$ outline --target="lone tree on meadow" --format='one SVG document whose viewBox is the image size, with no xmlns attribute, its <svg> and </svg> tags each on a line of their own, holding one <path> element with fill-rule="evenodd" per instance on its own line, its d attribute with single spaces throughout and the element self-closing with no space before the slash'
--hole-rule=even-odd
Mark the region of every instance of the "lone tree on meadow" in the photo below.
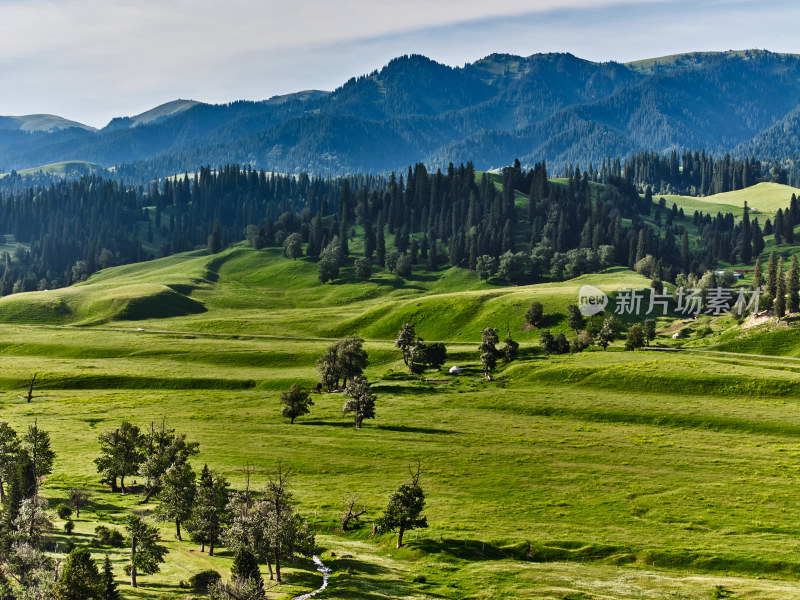
<svg viewBox="0 0 800 600">
<path fill-rule="evenodd" d="M 84 508 L 89 505 L 90 495 L 89 491 L 83 488 L 71 488 L 67 502 L 68 506 L 76 511 L 76 518 L 80 518 L 80 511 Z"/>
<path fill-rule="evenodd" d="M 544 309 L 542 303 L 533 301 L 526 311 L 525 316 L 526 323 L 534 327 L 538 325 L 541 321 L 543 317 L 543 313 Z"/>
<path fill-rule="evenodd" d="M 128 544 L 130 548 L 130 567 L 131 587 L 137 588 L 137 574 L 151 575 L 160 571 L 160 564 L 164 562 L 164 557 L 169 552 L 167 548 L 159 544 L 160 536 L 158 529 L 149 524 L 141 517 L 137 515 L 127 515 L 125 522 L 125 526 L 128 533 Z"/>
<path fill-rule="evenodd" d="M 322 385 L 326 387 L 329 392 L 340 388 L 340 381 L 342 386 L 346 386 L 349 380 L 356 376 L 361 375 L 368 364 L 367 354 L 363 347 L 364 339 L 356 337 L 348 337 L 328 347 L 325 353 L 317 362 L 317 367 Z"/>
<path fill-rule="evenodd" d="M 418 463 L 416 470 L 409 469 L 411 477 L 409 481 L 399 486 L 389 498 L 388 506 L 376 523 L 379 532 L 397 531 L 398 537 L 396 548 L 402 548 L 404 533 L 409 530 L 428 527 L 427 518 L 422 513 L 425 503 L 424 493 L 419 484 L 422 469 Z"/>
<path fill-rule="evenodd" d="M 395 346 L 401 350 L 404 362 L 407 367 L 412 368 L 411 358 L 412 356 L 412 350 L 417 341 L 414 324 L 409 323 L 404 323 L 395 341 Z"/>
<path fill-rule="evenodd" d="M 343 406 L 343 414 L 354 413 L 355 419 L 355 427 L 360 429 L 364 419 L 370 419 L 375 417 L 375 397 L 366 378 L 359 375 L 354 377 L 348 385 L 345 392 L 348 397 Z"/>
<path fill-rule="evenodd" d="M 482 339 L 479 348 L 481 354 L 480 358 L 484 371 L 484 379 L 490 379 L 489 372 L 496 366 L 498 358 L 500 354 L 496 346 L 499 341 L 498 332 L 496 328 L 487 327 L 481 332 Z"/>
<path fill-rule="evenodd" d="M 282 416 L 290 419 L 290 423 L 294 424 L 295 418 L 309 413 L 311 404 L 313 406 L 313 401 L 310 397 L 308 390 L 297 384 L 293 384 L 289 389 L 281 394 L 281 401 L 283 405 Z"/>
</svg>

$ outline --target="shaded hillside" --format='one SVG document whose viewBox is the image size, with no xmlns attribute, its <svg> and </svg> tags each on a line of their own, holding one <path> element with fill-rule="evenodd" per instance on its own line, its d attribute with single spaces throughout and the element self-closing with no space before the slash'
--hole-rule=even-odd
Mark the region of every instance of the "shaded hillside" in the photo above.
<svg viewBox="0 0 800 600">
<path fill-rule="evenodd" d="M 456 69 L 417 55 L 396 58 L 379 71 L 351 79 L 333 92 L 302 92 L 261 102 L 235 102 L 219 106 L 177 100 L 134 117 L 115 119 L 99 132 L 76 127 L 29 131 L 0 127 L 0 163 L 7 171 L 67 160 L 84 160 L 109 166 L 126 163 L 120 173 L 144 177 L 233 162 L 284 172 L 344 173 L 361 171 L 384 172 L 419 161 L 445 168 L 449 162 L 471 160 L 480 169 L 502 166 L 519 156 L 526 165 L 542 160 L 554 165 L 599 163 L 604 156 L 624 156 L 643 149 L 663 151 L 699 147 L 716 154 L 728 152 L 783 160 L 796 154 L 797 107 L 800 103 L 800 61 L 797 56 L 758 51 L 717 53 L 696 53 L 628 63 L 594 63 L 566 54 L 538 54 L 526 58 L 498 53 Z"/>
</svg>

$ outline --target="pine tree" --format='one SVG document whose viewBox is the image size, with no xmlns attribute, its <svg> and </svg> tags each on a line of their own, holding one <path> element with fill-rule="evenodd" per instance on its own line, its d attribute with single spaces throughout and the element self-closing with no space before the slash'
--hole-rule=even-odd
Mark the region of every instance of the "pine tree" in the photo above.
<svg viewBox="0 0 800 600">
<path fill-rule="evenodd" d="M 793 255 L 787 282 L 788 299 L 787 306 L 788 312 L 793 313 L 800 311 L 800 269 L 798 265 L 797 255 Z"/>
<path fill-rule="evenodd" d="M 377 232 L 376 251 L 376 255 L 379 266 L 385 267 L 386 249 L 384 233 L 384 227 L 382 223 L 379 223 Z"/>
<path fill-rule="evenodd" d="M 245 547 L 240 547 L 235 553 L 231 569 L 231 575 L 233 579 L 249 580 L 262 590 L 264 584 L 256 558 L 250 550 Z"/>
<path fill-rule="evenodd" d="M 96 565 L 89 551 L 84 548 L 76 548 L 69 553 L 54 589 L 54 596 L 56 600 L 103 600 L 103 593 L 101 577 Z"/>
<path fill-rule="evenodd" d="M 230 516 L 228 511 L 229 485 L 226 478 L 222 476 L 214 476 L 205 464 L 198 482 L 192 516 L 187 526 L 194 540 L 201 543 L 201 551 L 205 550 L 205 543 L 209 545 L 209 556 L 214 556 L 214 546 L 219 540 Z"/>
<path fill-rule="evenodd" d="M 778 264 L 776 278 L 777 276 L 776 293 L 774 303 L 775 314 L 779 319 L 785 317 L 786 307 L 786 301 L 785 297 L 786 293 L 786 280 L 784 274 L 784 259 L 781 257 Z"/>
<path fill-rule="evenodd" d="M 753 289 L 756 290 L 762 287 L 763 281 L 763 276 L 761 263 L 760 258 L 757 258 L 755 266 L 754 275 Z"/>
<path fill-rule="evenodd" d="M 102 591 L 100 596 L 102 600 L 122 600 L 118 589 L 118 585 L 115 580 L 111 563 L 109 558 L 107 555 L 105 559 L 103 571 L 101 578 Z"/>
<path fill-rule="evenodd" d="M 751 232 L 749 216 L 749 209 L 745 201 L 741 231 L 741 257 L 743 263 L 749 263 L 752 258 L 752 251 Z"/>
<path fill-rule="evenodd" d="M 489 372 L 496 366 L 499 353 L 495 345 L 499 342 L 498 331 L 496 328 L 486 327 L 481 334 L 482 340 L 478 350 L 481 352 L 480 358 L 484 371 L 484 375 L 485 379 L 489 379 Z"/>
<path fill-rule="evenodd" d="M 775 252 L 770 252 L 766 276 L 766 292 L 773 298 L 775 298 L 777 287 L 777 280 L 776 276 L 777 266 Z"/>
</svg>

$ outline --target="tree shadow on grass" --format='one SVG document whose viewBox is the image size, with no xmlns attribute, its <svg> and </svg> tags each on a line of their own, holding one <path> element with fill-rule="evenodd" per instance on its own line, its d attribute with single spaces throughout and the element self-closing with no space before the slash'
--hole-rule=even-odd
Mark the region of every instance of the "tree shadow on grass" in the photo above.
<svg viewBox="0 0 800 600">
<path fill-rule="evenodd" d="M 397 432 L 417 433 L 422 434 L 455 434 L 456 432 L 451 430 L 434 428 L 412 427 L 408 426 L 377 425 L 375 428 L 382 430 Z"/>
<path fill-rule="evenodd" d="M 344 428 L 355 428 L 354 421 L 350 420 L 346 421 L 334 421 L 312 420 L 305 420 L 301 421 L 296 421 L 294 425 L 315 426 L 326 426 Z"/>
</svg>

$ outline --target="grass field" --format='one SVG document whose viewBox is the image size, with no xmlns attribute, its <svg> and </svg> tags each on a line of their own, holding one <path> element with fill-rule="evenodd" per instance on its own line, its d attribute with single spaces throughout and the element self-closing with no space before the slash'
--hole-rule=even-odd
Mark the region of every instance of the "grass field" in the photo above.
<svg viewBox="0 0 800 600">
<path fill-rule="evenodd" d="M 54 506 L 74 484 L 90 486 L 95 501 L 78 522 L 76 540 L 86 544 L 97 523 L 115 523 L 127 511 L 153 508 L 135 505 L 140 495 L 118 496 L 101 489 L 93 466 L 99 432 L 129 419 L 143 426 L 162 419 L 202 445 L 195 466 L 205 463 L 241 487 L 246 463 L 256 467 L 255 486 L 260 487 L 279 459 L 293 471 L 293 492 L 315 529 L 322 561 L 336 569 L 323 598 L 708 598 L 717 584 L 743 598 L 800 598 L 800 507 L 795 499 L 800 467 L 800 361 L 684 352 L 621 352 L 619 341 L 609 350 L 546 359 L 536 351 L 538 332 L 521 327 L 524 310 L 534 298 L 545 303 L 548 327 L 565 332 L 564 312 L 585 282 L 607 290 L 648 285 L 639 275 L 620 268 L 562 283 L 514 287 L 491 286 L 463 269 L 417 274 L 409 283 L 382 272 L 366 283 L 356 283 L 348 271 L 336 284 L 320 285 L 313 263 L 283 259 L 274 251 L 235 247 L 213 256 L 200 251 L 147 263 L 109 269 L 72 288 L 5 297 L 0 302 L 0 408 L 4 420 L 21 429 L 35 419 L 51 434 L 58 459 L 44 490 Z M 279 394 L 295 381 L 311 386 L 316 380 L 315 361 L 331 340 L 347 334 L 363 335 L 371 361 L 366 373 L 378 397 L 377 418 L 359 431 L 341 414 L 342 394 L 315 395 L 312 413 L 291 425 L 280 414 Z M 397 552 L 392 535 L 370 536 L 372 522 L 414 462 L 421 461 L 430 528 L 407 535 L 408 545 Z M 212 559 L 189 541 L 177 542 L 170 525 L 161 528 L 170 552 L 162 573 L 141 578 L 139 591 L 123 587 L 126 598 L 156 598 L 165 593 L 191 597 L 178 583 L 206 567 L 226 573 L 232 557 L 223 549 Z M 406 377 L 392 340 L 401 323 L 411 320 L 423 338 L 448 342 L 448 363 L 465 369 L 460 377 L 428 371 L 423 379 Z M 482 327 L 507 325 L 522 344 L 520 360 L 501 366 L 493 382 L 482 381 L 476 349 Z M 317 587 L 322 579 L 308 560 L 291 566 L 286 585 L 270 590 L 271 597 L 288 598 Z M 358 492 L 370 511 L 362 528 L 344 535 L 336 525 L 344 495 Z M 761 336 L 748 341 L 722 323 L 714 335 L 732 351 L 759 352 Z M 30 405 L 18 397 L 33 373 L 38 373 L 37 396 Z M 786 338 L 780 354 L 798 356 L 790 327 L 769 334 Z M 109 550 L 121 583 L 124 554 Z"/>
<path fill-rule="evenodd" d="M 83 161 L 66 161 L 20 170 L 16 172 L 22 176 L 40 174 L 62 176 L 80 174 L 102 173 L 108 170 L 100 164 Z M 8 173 L 2 173 L 0 177 L 8 176 Z"/>
<path fill-rule="evenodd" d="M 788 207 L 792 194 L 800 196 L 800 189 L 776 183 L 763 182 L 741 190 L 702 197 L 663 195 L 669 208 L 674 203 L 683 208 L 686 215 L 691 217 L 695 210 L 715 216 L 718 212 L 725 213 L 731 212 L 739 219 L 742 214 L 745 200 L 751 209 L 757 209 L 758 212 L 751 212 L 751 219 L 758 217 L 762 225 L 766 218 L 771 218 L 779 208 L 784 209 Z M 654 201 L 658 201 L 662 196 L 656 195 Z M 763 218 L 759 213 L 767 213 Z"/>
</svg>

